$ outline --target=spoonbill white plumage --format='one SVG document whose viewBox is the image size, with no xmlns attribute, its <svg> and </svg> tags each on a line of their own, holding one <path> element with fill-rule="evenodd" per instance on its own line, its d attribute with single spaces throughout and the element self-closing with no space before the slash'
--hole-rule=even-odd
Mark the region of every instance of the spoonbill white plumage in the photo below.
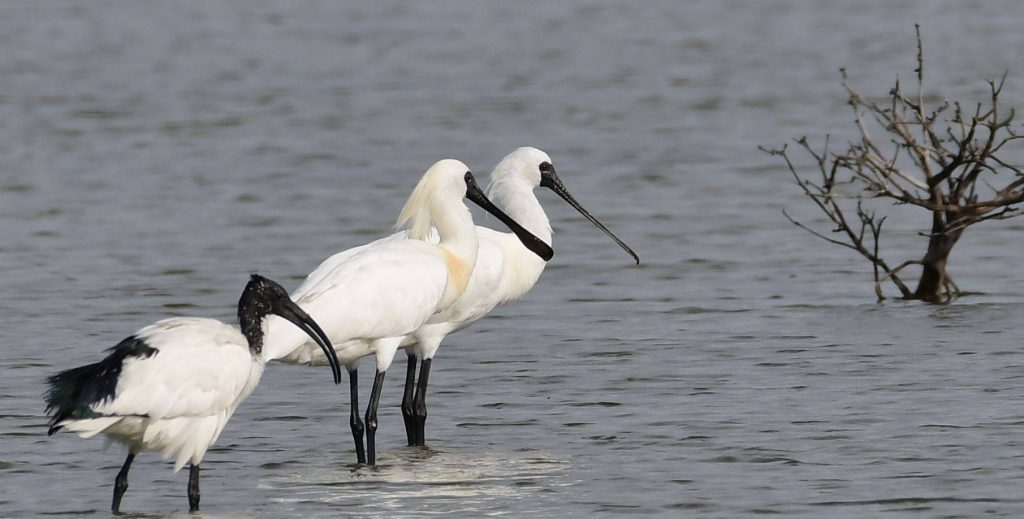
<svg viewBox="0 0 1024 519">
<path fill-rule="evenodd" d="M 424 173 L 399 215 L 397 226 L 408 228 L 403 237 L 388 238 L 338 253 L 321 263 L 292 295 L 296 302 L 323 325 L 350 377 L 351 404 L 350 421 L 358 462 L 373 465 L 376 459 L 375 438 L 378 404 L 385 374 L 403 340 L 422 326 L 433 314 L 453 303 L 465 291 L 477 260 L 477 234 L 469 210 L 461 199 L 468 198 L 504 222 L 527 249 L 541 260 L 547 260 L 554 254 L 551 248 L 507 216 L 488 200 L 465 164 L 455 160 L 441 160 Z M 275 319 L 270 322 L 268 357 L 295 363 L 307 363 L 320 357 L 301 334 L 289 330 L 275 331 Z M 371 354 L 376 358 L 376 373 L 365 416 L 365 426 L 358 414 L 358 360 Z M 426 242 L 433 226 L 438 236 L 437 244 Z M 365 452 L 362 440 L 365 431 Z"/>
<path fill-rule="evenodd" d="M 122 497 L 128 486 L 127 476 L 135 456 L 142 450 L 160 450 L 165 459 L 175 459 L 175 473 L 187 462 L 191 463 L 188 487 L 189 511 L 199 510 L 199 466 L 207 450 L 216 440 L 237 407 L 254 390 L 262 374 L 266 360 L 264 345 L 268 315 L 275 314 L 291 322 L 318 344 L 331 366 L 336 384 L 340 382 L 340 366 L 327 336 L 309 316 L 290 300 L 286 291 L 272 280 L 253 273 L 238 302 L 239 329 L 213 319 L 192 317 L 169 318 L 145 327 L 110 349 L 111 353 L 99 362 L 63 371 L 50 377 L 46 401 L 51 435 L 63 428 L 87 438 L 103 432 L 112 440 L 129 446 L 129 453 L 115 480 L 111 511 L 118 514 Z"/>
<path fill-rule="evenodd" d="M 411 344 L 407 344 L 408 364 L 402 407 L 409 446 L 425 444 L 426 391 L 432 359 L 446 335 L 464 328 L 483 317 L 497 306 L 521 297 L 536 284 L 546 264 L 521 246 L 511 235 L 478 225 L 479 247 L 477 265 L 463 295 L 452 305 L 435 315 L 415 333 Z M 583 207 L 569 192 L 558 176 L 547 153 L 532 147 L 521 147 L 504 157 L 493 170 L 488 188 L 488 196 L 510 216 L 548 244 L 552 244 L 553 232 L 549 220 L 533 191 L 537 186 L 548 187 L 610 237 L 640 264 L 638 255 Z M 418 361 L 422 362 L 417 382 L 416 369 Z"/>
</svg>

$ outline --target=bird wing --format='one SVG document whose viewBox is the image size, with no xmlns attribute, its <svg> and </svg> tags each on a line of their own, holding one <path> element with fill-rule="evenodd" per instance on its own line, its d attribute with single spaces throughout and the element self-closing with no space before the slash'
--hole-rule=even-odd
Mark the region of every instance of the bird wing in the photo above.
<svg viewBox="0 0 1024 519">
<path fill-rule="evenodd" d="M 315 319 L 335 342 L 353 339 L 395 337 L 411 333 L 433 314 L 443 295 L 447 284 L 448 270 L 445 261 L 437 248 L 420 240 L 392 239 L 379 241 L 355 251 L 346 251 L 344 261 L 333 261 L 331 269 L 318 269 L 316 282 L 309 280 L 296 293 L 295 301 Z"/>
<path fill-rule="evenodd" d="M 91 405 L 93 411 L 102 415 L 134 415 L 160 419 L 211 415 L 233 408 L 254 386 L 261 372 L 255 372 L 256 380 L 252 380 L 255 363 L 245 339 L 236 328 L 212 319 L 192 318 L 175 318 L 161 321 L 138 331 L 134 336 L 156 351 L 146 356 L 130 356 L 123 360 L 113 398 Z"/>
<path fill-rule="evenodd" d="M 312 291 L 332 275 L 335 270 L 355 255 L 365 250 L 380 246 L 386 242 L 406 239 L 408 232 L 403 230 L 370 243 L 348 249 L 337 253 L 324 260 L 305 278 L 303 282 L 291 295 L 293 300 L 298 300 Z"/>
</svg>

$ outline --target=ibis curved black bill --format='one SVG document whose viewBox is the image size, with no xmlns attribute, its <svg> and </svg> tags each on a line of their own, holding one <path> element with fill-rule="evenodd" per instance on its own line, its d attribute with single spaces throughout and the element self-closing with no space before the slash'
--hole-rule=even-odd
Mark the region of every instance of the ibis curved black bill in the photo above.
<svg viewBox="0 0 1024 519">
<path fill-rule="evenodd" d="M 292 301 L 288 300 L 273 310 L 273 313 L 291 322 L 311 337 L 321 348 L 324 352 L 332 369 L 335 384 L 341 383 L 341 370 L 340 363 L 328 337 L 318 324 L 311 317 Z"/>
<path fill-rule="evenodd" d="M 501 221 L 514 233 L 527 248 L 546 261 L 550 260 L 554 253 L 549 245 L 531 233 L 502 211 L 489 200 L 476 182 L 472 174 L 467 172 L 465 178 L 467 189 L 466 197 Z"/>
<path fill-rule="evenodd" d="M 548 188 L 552 190 L 587 219 L 611 238 L 633 258 L 638 266 L 640 263 L 640 258 L 634 251 L 585 209 L 568 191 L 556 173 L 553 167 L 545 163 L 548 167 L 541 169 L 541 180 L 540 185 Z"/>
</svg>

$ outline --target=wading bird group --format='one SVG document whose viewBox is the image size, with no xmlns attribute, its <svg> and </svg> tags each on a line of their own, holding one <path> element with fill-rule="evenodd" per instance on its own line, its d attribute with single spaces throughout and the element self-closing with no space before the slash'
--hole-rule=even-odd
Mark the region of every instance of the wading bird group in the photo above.
<svg viewBox="0 0 1024 519">
<path fill-rule="evenodd" d="M 456 160 L 439 160 L 422 175 L 396 220 L 401 232 L 332 255 L 315 268 L 290 296 L 278 283 L 254 273 L 238 301 L 238 327 L 207 318 L 181 317 L 162 320 L 142 328 L 116 345 L 98 362 L 60 372 L 50 377 L 45 397 L 51 434 L 63 429 L 87 438 L 101 433 L 128 448 L 128 455 L 114 482 L 112 511 L 118 514 L 133 460 L 141 450 L 158 450 L 165 459 L 174 459 L 176 472 L 190 463 L 187 493 L 190 511 L 199 510 L 199 465 L 241 402 L 254 390 L 268 361 L 332 366 L 335 385 L 341 382 L 341 366 L 348 372 L 350 387 L 349 421 L 358 463 L 376 463 L 377 412 L 385 375 L 399 349 L 405 349 L 408 359 L 402 409 L 409 446 L 425 445 L 426 393 L 431 363 L 446 335 L 467 327 L 499 305 L 524 295 L 537 281 L 552 253 L 552 226 L 533 191 L 538 185 L 552 190 L 622 247 L 639 263 L 638 256 L 576 201 L 556 174 L 549 155 L 535 148 L 523 147 L 506 156 L 493 171 L 486 196 L 466 165 Z M 360 416 L 357 369 L 360 359 L 373 355 L 377 369 L 364 416 Z M 504 223 L 511 234 L 475 225 L 463 199 L 467 198 Z"/>
</svg>

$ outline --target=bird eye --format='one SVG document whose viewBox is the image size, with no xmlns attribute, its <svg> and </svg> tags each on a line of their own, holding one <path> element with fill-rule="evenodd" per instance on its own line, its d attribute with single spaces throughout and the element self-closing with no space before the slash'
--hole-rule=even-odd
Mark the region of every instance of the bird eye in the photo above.
<svg viewBox="0 0 1024 519">
<path fill-rule="evenodd" d="M 551 172 L 553 169 L 552 165 L 548 162 L 544 162 L 540 164 L 539 168 L 541 172 Z"/>
<path fill-rule="evenodd" d="M 464 176 L 465 183 L 466 182 L 470 182 L 472 179 L 473 181 L 473 176 L 471 172 L 469 171 L 467 171 Z"/>
</svg>

